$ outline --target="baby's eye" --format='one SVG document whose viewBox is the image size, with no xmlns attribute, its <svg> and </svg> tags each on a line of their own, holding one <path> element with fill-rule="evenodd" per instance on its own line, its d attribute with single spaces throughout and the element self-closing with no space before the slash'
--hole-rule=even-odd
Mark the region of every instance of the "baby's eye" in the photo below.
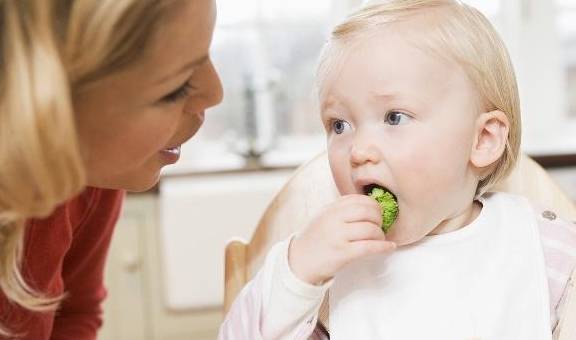
<svg viewBox="0 0 576 340">
<path fill-rule="evenodd" d="M 387 111 L 385 118 L 385 122 L 390 125 L 402 125 L 407 123 L 411 118 L 408 114 L 398 111 L 389 111 L 388 113 Z"/>
<path fill-rule="evenodd" d="M 332 130 L 337 134 L 342 134 L 348 126 L 349 129 L 350 128 L 350 124 L 344 120 L 336 119 L 331 122 L 331 124 Z"/>
</svg>

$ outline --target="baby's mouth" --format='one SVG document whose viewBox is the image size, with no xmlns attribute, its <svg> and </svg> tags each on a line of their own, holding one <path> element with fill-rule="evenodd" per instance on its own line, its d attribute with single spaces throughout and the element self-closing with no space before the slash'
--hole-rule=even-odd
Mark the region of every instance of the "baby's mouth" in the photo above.
<svg viewBox="0 0 576 340">
<path fill-rule="evenodd" d="M 364 186 L 363 189 L 363 194 L 366 195 L 370 195 L 375 187 L 383 190 L 386 192 L 390 193 L 393 197 L 396 202 L 397 200 L 397 196 L 391 191 L 385 187 L 382 186 L 378 184 L 372 183 L 374 184 L 369 184 Z"/>
<path fill-rule="evenodd" d="M 382 224 L 381 226 L 384 233 L 388 233 L 388 232 L 396 220 L 399 212 L 399 208 L 396 196 L 392 192 L 386 188 L 377 184 L 370 184 L 363 187 L 363 192 L 377 201 L 379 206 L 380 206 L 382 219 Z"/>
</svg>

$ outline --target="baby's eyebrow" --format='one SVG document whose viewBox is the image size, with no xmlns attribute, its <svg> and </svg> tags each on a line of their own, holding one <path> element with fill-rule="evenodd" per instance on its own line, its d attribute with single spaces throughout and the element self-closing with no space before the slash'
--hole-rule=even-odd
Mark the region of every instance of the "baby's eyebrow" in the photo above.
<svg viewBox="0 0 576 340">
<path fill-rule="evenodd" d="M 429 97 L 417 92 L 410 93 L 409 95 L 402 93 L 388 93 L 384 92 L 372 91 L 372 95 L 376 98 L 383 101 L 390 102 L 394 104 L 405 105 L 430 105 L 431 99 Z"/>
<path fill-rule="evenodd" d="M 392 100 L 397 99 L 402 96 L 396 93 L 389 93 L 381 91 L 371 91 L 371 93 L 372 95 L 381 99 Z"/>
<path fill-rule="evenodd" d="M 332 99 L 328 99 L 323 101 L 322 100 L 320 107 L 320 112 L 323 113 L 324 113 L 325 110 L 333 107 L 336 103 L 336 101 Z"/>
</svg>

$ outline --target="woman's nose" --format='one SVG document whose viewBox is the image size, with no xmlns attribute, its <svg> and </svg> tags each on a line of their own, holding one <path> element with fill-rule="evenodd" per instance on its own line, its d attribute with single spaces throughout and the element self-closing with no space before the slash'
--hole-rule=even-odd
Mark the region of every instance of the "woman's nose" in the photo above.
<svg viewBox="0 0 576 340">
<path fill-rule="evenodd" d="M 209 61 L 209 65 L 207 65 L 207 75 L 206 79 L 207 83 L 205 84 L 206 88 L 206 108 L 209 108 L 213 106 L 217 105 L 222 102 L 223 96 L 223 90 L 221 81 L 216 69 L 211 61 Z"/>
<path fill-rule="evenodd" d="M 356 141 L 352 147 L 350 156 L 350 160 L 352 167 L 356 167 L 364 165 L 369 163 L 376 164 L 381 161 L 381 152 L 377 145 L 369 141 Z"/>
</svg>

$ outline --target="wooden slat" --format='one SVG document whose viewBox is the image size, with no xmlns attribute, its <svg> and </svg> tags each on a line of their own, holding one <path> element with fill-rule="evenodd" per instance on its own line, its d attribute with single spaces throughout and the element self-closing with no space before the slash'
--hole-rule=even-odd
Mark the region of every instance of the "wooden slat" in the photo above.
<svg viewBox="0 0 576 340">
<path fill-rule="evenodd" d="M 246 252 L 247 244 L 241 240 L 232 240 L 226 245 L 225 254 L 225 275 L 224 308 L 224 313 L 227 313 L 234 300 L 247 281 L 246 272 Z"/>
</svg>

